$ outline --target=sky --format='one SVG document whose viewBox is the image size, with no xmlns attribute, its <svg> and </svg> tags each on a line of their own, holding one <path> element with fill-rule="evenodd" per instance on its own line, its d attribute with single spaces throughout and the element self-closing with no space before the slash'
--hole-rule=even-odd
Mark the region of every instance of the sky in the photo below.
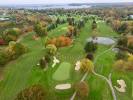
<svg viewBox="0 0 133 100">
<path fill-rule="evenodd" d="M 117 2 L 133 2 L 133 0 L 0 0 L 0 5 L 11 4 L 50 4 L 63 3 L 63 4 L 66 3 L 102 3 Z"/>
</svg>

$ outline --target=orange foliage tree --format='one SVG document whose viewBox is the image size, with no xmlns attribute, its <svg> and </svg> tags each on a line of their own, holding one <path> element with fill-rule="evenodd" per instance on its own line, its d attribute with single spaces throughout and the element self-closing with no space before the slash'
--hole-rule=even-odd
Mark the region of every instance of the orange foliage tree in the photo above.
<svg viewBox="0 0 133 100">
<path fill-rule="evenodd" d="M 68 37 L 63 36 L 59 36 L 59 37 L 48 40 L 47 44 L 53 44 L 57 47 L 61 47 L 68 46 L 72 44 L 72 39 L 71 39 Z"/>
</svg>

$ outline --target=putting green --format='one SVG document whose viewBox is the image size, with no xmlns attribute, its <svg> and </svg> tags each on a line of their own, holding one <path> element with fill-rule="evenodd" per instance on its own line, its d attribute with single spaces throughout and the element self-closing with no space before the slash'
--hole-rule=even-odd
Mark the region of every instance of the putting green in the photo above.
<svg viewBox="0 0 133 100">
<path fill-rule="evenodd" d="M 69 79 L 70 76 L 71 64 L 66 62 L 62 62 L 64 63 L 61 63 L 59 67 L 54 73 L 52 77 L 54 80 L 59 81 L 63 81 Z"/>
</svg>

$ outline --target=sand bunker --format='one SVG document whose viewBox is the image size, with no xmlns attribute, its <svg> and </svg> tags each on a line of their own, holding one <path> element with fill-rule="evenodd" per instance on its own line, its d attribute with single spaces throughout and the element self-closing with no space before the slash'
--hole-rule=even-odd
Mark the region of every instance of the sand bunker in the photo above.
<svg viewBox="0 0 133 100">
<path fill-rule="evenodd" d="M 117 82 L 119 86 L 120 87 L 115 86 L 116 90 L 120 92 L 126 92 L 126 88 L 125 90 L 126 86 L 126 84 L 124 80 L 117 80 Z"/>
<path fill-rule="evenodd" d="M 55 89 L 59 90 L 63 90 L 70 89 L 71 88 L 71 84 L 58 84 L 60 85 L 56 85 Z"/>
</svg>

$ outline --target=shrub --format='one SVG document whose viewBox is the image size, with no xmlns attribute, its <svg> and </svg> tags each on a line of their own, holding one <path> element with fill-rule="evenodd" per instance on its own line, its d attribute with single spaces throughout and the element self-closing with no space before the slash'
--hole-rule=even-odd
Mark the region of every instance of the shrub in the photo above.
<svg viewBox="0 0 133 100">
<path fill-rule="evenodd" d="M 19 93 L 18 94 L 16 98 L 14 99 L 17 100 L 47 100 L 47 94 L 43 87 L 40 85 L 34 85 L 30 87 L 23 90 Z"/>
</svg>

